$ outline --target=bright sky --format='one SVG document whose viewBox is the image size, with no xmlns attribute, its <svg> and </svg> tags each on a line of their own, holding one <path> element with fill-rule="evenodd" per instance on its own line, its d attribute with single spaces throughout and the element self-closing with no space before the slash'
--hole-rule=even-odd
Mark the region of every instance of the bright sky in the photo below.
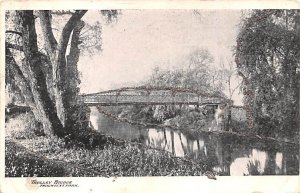
<svg viewBox="0 0 300 193">
<path fill-rule="evenodd" d="M 97 11 L 90 11 L 82 18 L 91 24 L 97 20 L 103 23 L 102 32 L 102 47 L 103 51 L 98 53 L 91 57 L 86 56 L 80 58 L 79 65 L 79 69 L 82 74 L 81 81 L 81 92 L 86 93 L 90 93 L 123 86 L 137 85 L 151 74 L 152 70 L 156 65 L 162 68 L 170 68 L 178 64 L 185 59 L 188 54 L 199 48 L 207 48 L 214 57 L 217 64 L 220 58 L 228 59 L 232 59 L 232 49 L 235 44 L 240 14 L 239 10 L 231 11 L 218 10 L 202 11 L 197 12 L 201 14 L 197 14 L 192 10 L 122 10 L 122 14 L 118 16 L 118 22 L 106 25 Z"/>
</svg>

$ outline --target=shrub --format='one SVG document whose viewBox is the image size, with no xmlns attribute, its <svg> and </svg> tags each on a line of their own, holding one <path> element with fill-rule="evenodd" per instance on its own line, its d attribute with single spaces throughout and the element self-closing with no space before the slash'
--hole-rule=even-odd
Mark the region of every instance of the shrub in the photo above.
<svg viewBox="0 0 300 193">
<path fill-rule="evenodd" d="M 30 139 L 38 135 L 44 135 L 43 131 L 39 123 L 36 122 L 32 113 L 30 112 L 26 113 L 20 114 L 15 117 L 10 119 L 5 123 L 6 131 L 6 136 L 8 136 L 17 139 Z"/>
</svg>

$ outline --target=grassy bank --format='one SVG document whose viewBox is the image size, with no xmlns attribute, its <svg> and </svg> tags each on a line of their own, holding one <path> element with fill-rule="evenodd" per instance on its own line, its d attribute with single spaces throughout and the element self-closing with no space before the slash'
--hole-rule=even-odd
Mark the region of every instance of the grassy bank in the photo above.
<svg viewBox="0 0 300 193">
<path fill-rule="evenodd" d="M 121 146 L 108 145 L 101 149 L 94 149 L 90 150 L 74 146 L 67 146 L 63 139 L 51 138 L 41 135 L 37 135 L 35 131 L 37 125 L 33 124 L 31 114 L 21 114 L 7 121 L 6 126 L 5 168 L 5 174 L 7 177 L 34 176 L 103 176 L 107 177 L 112 176 L 167 176 L 202 175 L 204 170 L 202 163 L 196 163 L 185 159 L 173 157 L 170 153 L 147 148 L 137 144 L 126 142 Z"/>
</svg>

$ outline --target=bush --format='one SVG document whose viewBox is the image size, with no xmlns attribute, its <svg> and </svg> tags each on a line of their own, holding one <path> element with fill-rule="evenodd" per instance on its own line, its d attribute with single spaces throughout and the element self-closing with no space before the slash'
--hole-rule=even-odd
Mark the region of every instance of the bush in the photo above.
<svg viewBox="0 0 300 193">
<path fill-rule="evenodd" d="M 30 139 L 36 136 L 40 136 L 44 135 L 44 133 L 39 123 L 36 122 L 32 113 L 30 112 L 26 113 L 20 114 L 15 117 L 10 119 L 5 123 L 6 131 L 6 136 L 11 137 L 17 139 Z"/>
<path fill-rule="evenodd" d="M 191 111 L 183 110 L 182 115 L 178 116 L 175 117 L 167 121 L 172 125 L 178 127 L 183 130 L 190 129 L 192 130 L 201 129 L 210 122 L 211 122 L 211 119 L 202 113 L 203 112 Z"/>
</svg>

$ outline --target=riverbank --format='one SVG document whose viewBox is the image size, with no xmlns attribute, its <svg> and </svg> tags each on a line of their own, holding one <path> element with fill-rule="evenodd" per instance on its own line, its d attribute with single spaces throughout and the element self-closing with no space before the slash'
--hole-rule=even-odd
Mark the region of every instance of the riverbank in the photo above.
<svg viewBox="0 0 300 193">
<path fill-rule="evenodd" d="M 204 128 L 209 132 L 208 124 L 209 126 L 214 116 L 207 114 L 206 115 L 200 111 L 192 111 L 188 109 L 181 108 L 179 109 L 175 107 L 169 106 L 165 106 L 157 105 L 155 106 L 137 106 L 115 107 L 97 107 L 98 111 L 101 113 L 120 121 L 129 123 L 133 125 L 139 125 L 147 127 L 152 127 L 171 128 L 175 130 L 196 130 L 199 128 Z"/>
<path fill-rule="evenodd" d="M 34 176 L 61 177 L 74 176 L 78 177 L 85 176 L 89 177 L 94 176 L 101 176 L 105 177 L 116 176 L 177 176 L 175 175 L 186 176 L 203 175 L 205 171 L 204 164 L 182 158 L 178 158 L 167 152 L 145 147 L 140 144 L 124 141 L 123 145 L 118 146 L 114 145 L 107 145 L 102 149 L 93 149 L 89 150 L 73 145 L 74 146 L 67 145 L 63 139 L 51 138 L 41 135 L 37 131 L 39 130 L 37 125 L 33 122 L 31 113 L 17 115 L 13 118 L 7 120 L 6 124 L 5 151 L 5 176 L 10 177 L 30 177 Z"/>
<path fill-rule="evenodd" d="M 183 112 L 180 116 L 177 110 L 177 115 L 174 117 L 159 121 L 153 121 L 153 113 L 147 106 L 145 111 L 144 107 L 140 108 L 133 108 L 131 107 L 122 109 L 117 107 L 97 107 L 97 110 L 101 113 L 115 120 L 120 122 L 124 122 L 128 123 L 132 125 L 138 125 L 149 128 L 153 127 L 158 128 L 168 128 L 174 130 L 179 130 L 183 133 L 190 136 L 197 135 L 202 133 L 219 135 L 236 136 L 247 139 L 255 139 L 270 142 L 276 141 L 291 144 L 298 144 L 299 139 L 289 139 L 277 138 L 265 136 L 257 135 L 250 129 L 246 125 L 245 117 L 246 117 L 245 113 L 242 107 L 238 107 L 234 106 L 232 111 L 232 118 L 230 127 L 226 129 L 220 127 L 216 125 L 216 123 L 211 116 L 204 116 L 201 112 L 189 111 Z M 166 112 L 161 112 L 162 114 Z M 208 120 L 203 120 L 206 118 Z"/>
<path fill-rule="evenodd" d="M 215 111 L 213 106 L 205 107 L 197 107 L 169 105 L 163 105 L 145 106 L 139 105 L 141 106 L 117 106 L 101 107 L 97 107 L 98 111 L 115 119 L 132 124 L 136 124 L 145 126 L 166 127 L 183 130 L 191 130 L 214 131 L 227 130 L 234 131 L 240 133 L 244 133 L 250 131 L 247 128 L 245 110 L 241 107 L 233 106 L 231 109 L 231 121 L 229 126 L 226 121 L 221 125 L 216 124 L 214 113 Z M 224 128 L 224 123 L 226 125 Z"/>
</svg>

